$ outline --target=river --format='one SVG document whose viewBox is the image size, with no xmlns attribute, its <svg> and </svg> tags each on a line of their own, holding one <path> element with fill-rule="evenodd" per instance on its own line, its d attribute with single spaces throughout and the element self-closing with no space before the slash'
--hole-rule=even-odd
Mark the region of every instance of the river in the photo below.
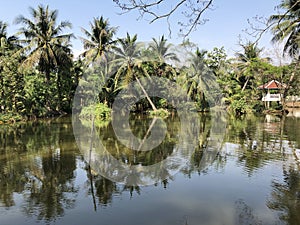
<svg viewBox="0 0 300 225">
<path fill-rule="evenodd" d="M 80 141 L 74 134 L 72 119 L 67 117 L 6 125 L 0 125 L 0 225 L 51 224 L 76 225 L 84 224 L 131 225 L 135 224 L 152 225 L 160 224 L 181 225 L 203 224 L 207 225 L 230 224 L 300 224 L 300 172 L 299 168 L 300 144 L 300 118 L 290 117 L 261 117 L 251 116 L 241 119 L 227 116 L 225 128 L 218 138 L 218 145 L 209 144 L 215 134 L 212 116 L 201 114 L 199 118 L 199 130 L 194 148 L 189 147 L 189 143 L 182 142 L 185 147 L 178 148 L 178 133 L 182 126 L 176 114 L 164 120 L 166 134 L 163 142 L 151 151 L 133 151 L 121 144 L 116 137 L 111 123 L 96 125 L 94 133 L 100 138 L 106 155 L 95 144 L 89 148 L 88 142 L 91 132 L 89 127 L 84 125 Z M 107 154 L 119 162 L 132 168 L 140 168 L 143 172 L 129 181 L 114 175 L 123 175 L 116 166 L 110 175 L 106 168 L 112 168 L 107 161 L 103 161 Z M 153 119 L 140 115 L 132 115 L 130 119 L 130 126 L 134 134 L 142 139 L 145 135 Z M 179 166 L 169 165 L 160 173 L 143 170 L 148 166 L 155 165 L 175 155 L 183 163 Z M 82 143 L 85 139 L 87 143 Z"/>
</svg>

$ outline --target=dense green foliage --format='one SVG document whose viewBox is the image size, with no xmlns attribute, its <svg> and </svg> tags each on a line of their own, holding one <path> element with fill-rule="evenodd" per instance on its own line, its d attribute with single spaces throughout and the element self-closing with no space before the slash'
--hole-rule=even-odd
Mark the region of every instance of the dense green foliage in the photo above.
<svg viewBox="0 0 300 225">
<path fill-rule="evenodd" d="M 0 21 L 0 110 L 1 116 L 0 121 L 9 121 L 11 117 L 20 118 L 32 118 L 59 115 L 71 112 L 73 99 L 78 83 L 85 87 L 84 91 L 79 93 L 86 97 L 78 109 L 101 103 L 100 105 L 111 107 L 117 94 L 125 88 L 132 82 L 137 82 L 146 97 L 137 102 L 133 107 L 133 111 L 145 112 L 151 109 L 155 111 L 161 108 L 173 110 L 172 104 L 164 99 L 149 96 L 145 90 L 146 84 L 140 82 L 141 78 L 163 77 L 175 82 L 186 90 L 187 95 L 196 103 L 196 110 L 205 111 L 223 101 L 228 109 L 235 114 L 242 114 L 254 111 L 262 111 L 264 107 L 261 101 L 262 92 L 256 88 L 262 84 L 274 79 L 287 84 L 287 89 L 282 91 L 285 96 L 299 94 L 299 70 L 298 27 L 294 24 L 299 20 L 298 5 L 286 0 L 279 6 L 286 14 L 274 15 L 270 17 L 270 21 L 279 21 L 272 28 L 274 35 L 273 41 L 286 41 L 284 51 L 293 56 L 292 64 L 275 66 L 269 58 L 262 57 L 262 49 L 255 43 L 249 42 L 241 45 L 242 51 L 238 53 L 232 59 L 228 57 L 223 47 L 208 51 L 195 48 L 196 44 L 186 41 L 175 48 L 164 36 L 153 38 L 151 43 L 138 43 L 138 36 L 127 34 L 125 38 L 116 37 L 117 28 L 109 25 L 109 20 L 102 17 L 94 18 L 90 24 L 90 29 L 81 28 L 85 37 L 81 37 L 84 51 L 76 60 L 72 53 L 71 42 L 74 35 L 66 30 L 71 28 L 71 23 L 67 21 L 58 22 L 58 10 L 50 10 L 48 6 L 39 6 L 35 9 L 30 8 L 31 18 L 27 18 L 21 15 L 16 18 L 16 22 L 20 25 L 20 31 L 15 35 L 7 35 L 7 23 Z M 93 92 L 87 91 L 89 87 L 100 87 L 96 96 Z M 104 109 L 104 117 L 108 116 Z M 167 90 L 169 87 L 159 87 Z M 285 28 L 287 33 L 282 33 Z"/>
<path fill-rule="evenodd" d="M 95 121 L 96 120 L 105 120 L 110 118 L 111 109 L 106 105 L 102 103 L 99 103 L 95 105 L 91 105 L 83 108 L 80 114 L 80 118 L 86 119 L 88 120 L 92 120 L 94 116 Z"/>
</svg>

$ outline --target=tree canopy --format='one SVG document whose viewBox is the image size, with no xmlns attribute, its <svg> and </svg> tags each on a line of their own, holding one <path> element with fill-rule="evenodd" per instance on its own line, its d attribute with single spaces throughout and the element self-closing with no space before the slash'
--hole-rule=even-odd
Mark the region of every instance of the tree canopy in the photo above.
<svg viewBox="0 0 300 225">
<path fill-rule="evenodd" d="M 273 65 L 269 59 L 262 56 L 262 49 L 257 42 L 250 41 L 240 45 L 242 50 L 229 59 L 224 47 L 205 50 L 187 39 L 180 45 L 173 45 L 163 35 L 147 43 L 138 42 L 138 34 L 132 35 L 128 32 L 125 37 L 117 37 L 117 25 L 110 25 L 109 19 L 102 16 L 92 18 L 89 28 L 82 28 L 83 37 L 80 37 L 83 47 L 83 51 L 77 59 L 73 57 L 71 41 L 74 35 L 67 30 L 72 29 L 72 24 L 67 20 L 59 21 L 57 10 L 51 10 L 49 6 L 40 5 L 36 8 L 29 8 L 30 17 L 17 16 L 15 21 L 20 27 L 19 32 L 12 34 L 7 33 L 7 22 L 0 20 L 0 110 L 2 114 L 10 115 L 14 118 L 20 118 L 40 117 L 64 114 L 71 112 L 75 92 L 78 84 L 83 84 L 87 87 L 97 85 L 101 86 L 96 100 L 104 107 L 111 107 L 117 94 L 129 84 L 134 81 L 140 83 L 140 88 L 145 90 L 144 85 L 139 81 L 143 77 L 164 77 L 182 86 L 190 97 L 197 103 L 197 110 L 209 110 L 209 102 L 212 97 L 207 93 L 208 89 L 219 89 L 228 108 L 239 114 L 260 110 L 264 107 L 259 100 L 262 94 L 255 88 L 271 79 L 276 79 L 287 84 L 288 88 L 283 92 L 284 96 L 291 94 L 295 95 L 300 94 L 296 84 L 299 80 L 299 29 L 298 0 L 284 0 L 279 7 L 283 12 L 271 16 L 269 20 L 272 25 L 273 41 L 285 43 L 284 51 L 292 56 L 294 60 L 288 65 Z M 124 10 L 137 10 L 154 17 L 153 21 L 163 18 L 169 19 L 175 11 L 194 6 L 194 16 L 198 15 L 200 19 L 195 18 L 190 20 L 191 24 L 187 34 L 200 23 L 202 13 L 212 5 L 212 1 L 179 1 L 169 14 L 161 14 L 152 13 L 156 6 L 161 6 L 168 3 L 163 0 L 145 3 L 141 1 L 130 1 L 126 3 L 115 1 Z M 172 110 L 171 104 L 162 99 L 149 96 L 145 93 L 146 98 L 137 103 L 133 110 L 144 111 L 151 109 L 165 108 Z M 218 86 L 212 84 L 213 79 Z"/>
</svg>

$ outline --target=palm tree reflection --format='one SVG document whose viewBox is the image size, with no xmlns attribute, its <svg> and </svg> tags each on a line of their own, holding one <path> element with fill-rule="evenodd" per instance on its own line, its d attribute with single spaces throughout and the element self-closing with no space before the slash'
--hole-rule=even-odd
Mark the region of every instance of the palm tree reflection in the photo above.
<svg viewBox="0 0 300 225">
<path fill-rule="evenodd" d="M 64 209 L 74 207 L 75 197 L 78 190 L 75 186 L 73 180 L 75 178 L 74 171 L 76 168 L 76 158 L 75 153 L 77 149 L 72 134 L 70 121 L 64 124 L 56 123 L 49 124 L 45 122 L 36 123 L 20 124 L 13 127 L 8 127 L 0 130 L 0 136 L 2 140 L 8 140 L 5 142 L 1 142 L 0 152 L 1 156 L 0 163 L 0 202 L 7 207 L 15 206 L 14 193 L 22 194 L 24 200 L 22 207 L 23 212 L 31 216 L 37 215 L 37 219 L 51 221 L 64 214 Z M 61 142 L 62 138 L 65 142 Z"/>
<path fill-rule="evenodd" d="M 300 213 L 299 215 L 300 209 L 300 175 L 299 168 L 293 168 L 291 167 L 287 169 L 284 168 L 283 171 L 284 182 L 282 183 L 277 181 L 273 181 L 272 184 L 273 191 L 272 192 L 271 197 L 267 203 L 267 206 L 271 209 L 279 212 L 280 220 L 288 224 L 300 224 Z"/>
</svg>

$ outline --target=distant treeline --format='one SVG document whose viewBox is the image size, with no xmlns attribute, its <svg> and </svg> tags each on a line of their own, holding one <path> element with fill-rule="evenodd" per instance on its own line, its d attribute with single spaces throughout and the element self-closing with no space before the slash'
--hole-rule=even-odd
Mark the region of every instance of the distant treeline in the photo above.
<svg viewBox="0 0 300 225">
<path fill-rule="evenodd" d="M 273 79 L 286 83 L 289 88 L 283 91 L 283 95 L 297 95 L 299 91 L 299 68 L 298 27 L 285 28 L 283 23 L 289 20 L 291 23 L 299 20 L 299 9 L 294 7 L 290 8 L 286 5 L 281 6 L 290 17 L 280 19 L 279 15 L 270 16 L 270 21 L 277 21 L 273 27 L 274 41 L 288 40 L 284 43 L 284 52 L 292 57 L 291 63 L 287 65 L 273 65 L 271 59 L 262 57 L 262 49 L 254 42 L 240 43 L 242 50 L 232 58 L 228 57 L 223 47 L 214 49 L 210 51 L 202 50 L 196 44 L 186 40 L 178 46 L 173 46 L 164 36 L 153 38 L 151 42 L 146 44 L 137 41 L 137 34 L 132 35 L 127 33 L 126 37 L 117 37 L 117 28 L 109 24 L 109 20 L 101 16 L 93 18 L 88 29 L 82 28 L 82 36 L 83 52 L 78 57 L 74 57 L 72 50 L 72 42 L 73 34 L 66 32 L 73 27 L 70 22 L 57 20 L 58 10 L 52 10 L 47 6 L 40 5 L 36 8 L 30 8 L 31 17 L 18 16 L 14 21 L 20 25 L 19 33 L 13 35 L 7 34 L 7 23 L 0 21 L 0 121 L 15 120 L 59 115 L 71 113 L 74 95 L 79 84 L 84 87 L 85 92 L 90 87 L 97 85 L 102 88 L 95 97 L 97 103 L 110 108 L 117 94 L 133 81 L 138 81 L 143 77 L 164 77 L 180 85 L 191 99 L 196 103 L 195 109 L 201 111 L 208 110 L 210 106 L 211 90 L 219 88 L 222 95 L 222 100 L 233 114 L 241 114 L 264 109 L 261 101 L 262 91 L 256 87 Z M 133 110 L 143 112 L 150 109 L 155 110 L 160 108 L 172 109 L 172 105 L 164 99 L 150 96 L 136 103 Z M 281 108 L 275 104 L 273 107 Z M 86 95 L 90 93 L 80 93 Z"/>
</svg>

